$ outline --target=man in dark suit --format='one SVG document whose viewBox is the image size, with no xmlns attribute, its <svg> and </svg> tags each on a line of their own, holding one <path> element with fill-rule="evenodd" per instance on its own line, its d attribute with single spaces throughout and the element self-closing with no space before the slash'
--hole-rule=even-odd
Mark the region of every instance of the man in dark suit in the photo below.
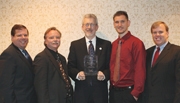
<svg viewBox="0 0 180 103">
<path fill-rule="evenodd" d="M 73 93 L 71 82 L 68 76 L 68 74 L 66 62 L 65 57 L 60 54 L 59 54 L 57 50 L 60 45 L 60 41 L 61 35 L 60 31 L 54 27 L 48 28 L 44 35 L 45 42 L 44 43 L 46 47 L 43 51 L 36 56 L 34 62 L 33 66 L 35 75 L 35 83 L 34 81 L 35 88 L 37 95 L 38 103 L 72 103 L 72 91 Z"/>
<path fill-rule="evenodd" d="M 75 81 L 75 86 L 74 103 L 108 103 L 108 98 L 107 81 L 108 81 L 110 77 L 109 62 L 110 60 L 111 44 L 109 41 L 103 40 L 97 37 L 96 36 L 95 34 L 98 28 L 98 22 L 96 16 L 93 14 L 86 14 L 83 19 L 82 28 L 86 36 L 78 40 L 72 42 L 70 48 L 70 52 L 68 58 L 68 68 L 70 77 Z M 98 56 L 98 71 L 97 75 L 93 76 L 89 76 L 85 75 L 84 68 L 84 57 L 89 54 L 90 46 L 90 45 L 94 48 L 93 52 Z"/>
<path fill-rule="evenodd" d="M 180 103 L 180 47 L 176 45 L 169 43 L 168 40 L 169 34 L 168 27 L 164 22 L 160 21 L 153 23 L 153 26 L 152 24 L 151 29 L 152 37 L 156 45 L 148 49 L 147 50 L 146 66 L 147 72 L 147 76 L 145 84 L 145 89 L 143 95 L 143 103 Z"/>
<path fill-rule="evenodd" d="M 3 52 L 0 57 L 0 103 L 36 103 L 36 97 L 34 87 L 33 85 L 34 77 L 32 70 L 32 60 L 25 49 L 28 43 L 28 39 L 29 35 L 27 28 L 23 25 L 17 24 L 13 26 L 11 32 L 11 36 L 12 44 L 5 50 Z"/>
</svg>

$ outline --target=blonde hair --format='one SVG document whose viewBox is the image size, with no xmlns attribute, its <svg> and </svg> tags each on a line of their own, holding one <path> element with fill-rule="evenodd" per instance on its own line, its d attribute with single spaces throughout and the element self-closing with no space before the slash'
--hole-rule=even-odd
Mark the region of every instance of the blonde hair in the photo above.
<svg viewBox="0 0 180 103">
<path fill-rule="evenodd" d="M 151 32 L 152 34 L 152 30 L 158 27 L 159 26 L 161 25 L 159 24 L 163 24 L 164 25 L 167 32 L 169 31 L 169 27 L 167 26 L 165 22 L 161 21 L 156 21 L 158 22 L 154 22 L 151 27 Z"/>
</svg>

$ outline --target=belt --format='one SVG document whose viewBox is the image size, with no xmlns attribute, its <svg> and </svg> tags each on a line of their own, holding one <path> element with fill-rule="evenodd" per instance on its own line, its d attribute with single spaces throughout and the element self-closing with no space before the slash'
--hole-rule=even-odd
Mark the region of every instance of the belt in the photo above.
<svg viewBox="0 0 180 103">
<path fill-rule="evenodd" d="M 133 86 L 123 87 L 116 87 L 112 86 L 112 90 L 113 89 L 117 91 L 119 91 L 130 90 L 134 88 L 134 84 Z"/>
</svg>

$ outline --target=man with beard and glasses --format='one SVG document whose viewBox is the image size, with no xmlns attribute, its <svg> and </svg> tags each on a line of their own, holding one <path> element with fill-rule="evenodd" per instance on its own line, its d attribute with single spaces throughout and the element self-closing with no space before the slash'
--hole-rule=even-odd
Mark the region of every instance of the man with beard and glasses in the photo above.
<svg viewBox="0 0 180 103">
<path fill-rule="evenodd" d="M 108 103 L 108 95 L 107 82 L 110 78 L 110 73 L 109 66 L 111 47 L 111 43 L 108 41 L 101 39 L 96 36 L 96 32 L 98 29 L 98 24 L 97 17 L 93 14 L 86 14 L 83 19 L 82 25 L 82 29 L 86 36 L 78 40 L 71 42 L 70 51 L 68 58 L 68 67 L 69 75 L 75 82 L 75 84 L 74 103 Z M 98 56 L 98 71 L 97 75 L 91 76 L 89 76 L 85 75 L 84 68 L 84 57 L 89 54 L 90 55 L 94 55 Z"/>
<path fill-rule="evenodd" d="M 66 61 L 65 57 L 58 53 L 58 50 L 57 50 L 60 45 L 61 34 L 59 30 L 54 27 L 48 28 L 44 35 L 44 39 L 45 39 L 44 43 L 45 45 L 45 49 L 35 57 L 34 63 L 33 66 L 35 77 L 34 83 L 36 92 L 37 94 L 38 103 L 72 103 L 72 87 L 71 82 L 68 76 Z"/>
<path fill-rule="evenodd" d="M 130 26 L 130 21 L 128 18 L 128 14 L 124 11 L 118 11 L 114 14 L 113 18 L 114 22 L 114 27 L 116 30 L 118 34 L 118 38 L 112 43 L 112 47 L 110 65 L 111 76 L 110 77 L 110 103 L 136 103 L 138 99 L 140 93 L 142 93 L 144 89 L 144 85 L 146 74 L 145 64 L 146 62 L 146 53 L 145 48 L 143 42 L 136 37 L 132 35 L 130 31 L 128 31 L 128 27 Z"/>
<path fill-rule="evenodd" d="M 32 69 L 32 60 L 26 49 L 25 49 L 28 43 L 29 39 L 29 33 L 27 28 L 23 25 L 19 24 L 16 24 L 12 27 L 11 32 L 11 38 L 12 44 L 5 50 L 3 52 L 0 56 L 0 103 L 36 103 L 36 97 L 33 82 L 34 84 L 34 77 Z"/>
</svg>

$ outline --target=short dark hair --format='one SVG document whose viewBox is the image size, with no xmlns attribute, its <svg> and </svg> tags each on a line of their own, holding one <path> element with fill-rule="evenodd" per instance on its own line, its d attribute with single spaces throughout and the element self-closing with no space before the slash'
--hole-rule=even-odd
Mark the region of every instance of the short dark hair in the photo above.
<svg viewBox="0 0 180 103">
<path fill-rule="evenodd" d="M 53 30 L 57 31 L 60 35 L 61 38 L 61 32 L 55 27 L 51 27 L 47 29 L 44 35 L 44 39 L 46 39 L 46 35 L 52 30 Z"/>
<path fill-rule="evenodd" d="M 114 14 L 113 19 L 113 21 L 115 17 L 118 16 L 124 15 L 125 16 L 127 20 L 129 20 L 128 15 L 126 11 L 118 11 Z"/>
<path fill-rule="evenodd" d="M 11 32 L 11 36 L 14 36 L 16 32 L 16 30 L 19 30 L 26 29 L 29 36 L 29 31 L 28 30 L 24 25 L 20 24 L 16 24 L 12 27 Z"/>
</svg>

